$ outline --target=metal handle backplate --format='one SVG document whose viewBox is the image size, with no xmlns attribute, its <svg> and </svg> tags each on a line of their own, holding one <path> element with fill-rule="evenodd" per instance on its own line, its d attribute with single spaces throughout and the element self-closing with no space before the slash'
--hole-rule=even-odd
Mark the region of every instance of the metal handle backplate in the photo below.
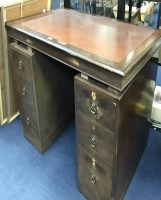
<svg viewBox="0 0 161 200">
<path fill-rule="evenodd" d="M 92 137 L 91 142 L 91 147 L 96 148 L 96 138 Z"/>
<path fill-rule="evenodd" d="M 26 124 L 29 125 L 30 125 L 30 118 L 28 116 L 26 119 Z"/>
<path fill-rule="evenodd" d="M 94 184 L 96 184 L 96 177 L 97 176 L 93 175 L 91 177 L 91 182 Z"/>
<path fill-rule="evenodd" d="M 97 112 L 97 104 L 94 102 L 92 102 L 90 109 L 92 114 L 96 114 Z"/>
<path fill-rule="evenodd" d="M 25 96 L 26 94 L 26 88 L 24 86 L 22 90 L 22 95 Z"/>
<path fill-rule="evenodd" d="M 18 64 L 19 69 L 22 70 L 23 69 L 23 65 L 21 59 Z"/>
</svg>

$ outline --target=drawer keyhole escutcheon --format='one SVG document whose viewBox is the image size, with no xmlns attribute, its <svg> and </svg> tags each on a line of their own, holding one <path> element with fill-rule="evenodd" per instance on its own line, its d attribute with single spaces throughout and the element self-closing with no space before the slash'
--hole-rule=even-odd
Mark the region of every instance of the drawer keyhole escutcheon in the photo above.
<svg viewBox="0 0 161 200">
<path fill-rule="evenodd" d="M 26 89 L 27 88 L 23 87 L 22 92 L 23 96 L 27 95 L 26 94 Z"/>
<path fill-rule="evenodd" d="M 96 94 L 97 93 L 93 92 L 92 91 L 91 96 L 94 102 L 96 99 Z"/>
<path fill-rule="evenodd" d="M 26 119 L 26 124 L 29 125 L 30 125 L 30 118 L 28 116 Z"/>
<path fill-rule="evenodd" d="M 91 178 L 91 182 L 94 184 L 96 184 L 96 179 L 95 175 L 92 175 Z"/>
<path fill-rule="evenodd" d="M 22 61 L 19 61 L 18 65 L 20 70 L 24 69 L 23 68 L 23 66 Z"/>
<path fill-rule="evenodd" d="M 91 147 L 96 148 L 96 138 L 92 137 L 91 142 Z"/>
<path fill-rule="evenodd" d="M 92 102 L 91 106 L 90 110 L 91 108 L 91 113 L 94 114 L 98 113 L 97 112 L 97 104 L 94 102 Z"/>
</svg>

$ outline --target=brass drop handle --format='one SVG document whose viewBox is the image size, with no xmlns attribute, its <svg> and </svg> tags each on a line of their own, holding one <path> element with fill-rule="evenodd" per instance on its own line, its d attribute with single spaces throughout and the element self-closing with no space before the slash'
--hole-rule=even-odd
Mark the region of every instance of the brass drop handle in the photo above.
<svg viewBox="0 0 161 200">
<path fill-rule="evenodd" d="M 91 147 L 96 148 L 96 138 L 92 137 L 91 142 Z"/>
<path fill-rule="evenodd" d="M 23 69 L 23 65 L 21 60 L 20 59 L 18 66 L 21 71 Z"/>
<path fill-rule="evenodd" d="M 97 176 L 93 175 L 91 177 L 91 182 L 94 184 L 96 184 L 96 177 Z"/>
<path fill-rule="evenodd" d="M 26 94 L 26 88 L 24 86 L 22 90 L 22 95 L 25 96 Z"/>
<path fill-rule="evenodd" d="M 94 102 L 92 102 L 91 106 L 90 110 L 91 108 L 91 113 L 94 114 L 98 113 L 97 112 L 97 104 Z"/>
<path fill-rule="evenodd" d="M 29 125 L 30 125 L 30 118 L 28 116 L 26 119 L 26 124 Z"/>
</svg>

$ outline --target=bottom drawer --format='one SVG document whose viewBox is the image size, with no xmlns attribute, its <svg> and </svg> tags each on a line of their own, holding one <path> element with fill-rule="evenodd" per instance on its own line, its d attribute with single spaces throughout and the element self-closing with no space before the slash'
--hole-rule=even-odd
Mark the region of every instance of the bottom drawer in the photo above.
<svg viewBox="0 0 161 200">
<path fill-rule="evenodd" d="M 78 184 L 80 192 L 89 200 L 110 200 L 111 198 L 112 182 L 112 178 L 110 174 L 95 160 L 90 157 L 84 150 L 80 145 L 77 145 L 77 156 L 78 164 L 77 162 L 78 170 Z"/>
<path fill-rule="evenodd" d="M 37 121 L 36 113 L 32 112 L 31 108 L 28 107 L 28 111 L 24 110 L 21 107 L 20 112 L 20 114 L 22 126 L 24 133 L 24 135 L 30 135 L 30 137 L 34 137 L 35 139 L 39 140 L 38 122 Z"/>
</svg>

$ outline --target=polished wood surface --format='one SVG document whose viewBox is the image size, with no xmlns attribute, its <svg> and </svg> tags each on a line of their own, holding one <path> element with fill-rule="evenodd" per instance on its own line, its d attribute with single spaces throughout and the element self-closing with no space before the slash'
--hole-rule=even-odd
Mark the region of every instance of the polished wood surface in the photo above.
<svg viewBox="0 0 161 200">
<path fill-rule="evenodd" d="M 117 21 L 112 19 L 99 16 L 92 16 L 84 13 L 80 13 L 73 10 L 59 9 L 20 20 L 9 22 L 6 24 L 9 37 L 13 38 L 53 58 L 62 62 L 78 71 L 94 78 L 99 81 L 115 88 L 120 91 L 124 89 L 149 60 L 161 44 L 160 38 L 161 34 L 160 30 L 154 30 Z"/>
<path fill-rule="evenodd" d="M 70 45 L 88 52 L 99 56 L 116 62 L 120 62 L 128 56 L 130 52 L 139 47 L 148 37 L 152 35 L 155 31 L 150 29 L 134 26 L 109 19 L 104 19 L 101 17 L 97 17 L 85 14 L 74 12 L 67 10 L 62 9 L 54 12 L 50 15 L 44 17 L 38 18 L 33 21 L 32 20 L 22 23 L 22 26 L 28 28 L 55 39 L 61 44 L 66 45 Z"/>
</svg>

